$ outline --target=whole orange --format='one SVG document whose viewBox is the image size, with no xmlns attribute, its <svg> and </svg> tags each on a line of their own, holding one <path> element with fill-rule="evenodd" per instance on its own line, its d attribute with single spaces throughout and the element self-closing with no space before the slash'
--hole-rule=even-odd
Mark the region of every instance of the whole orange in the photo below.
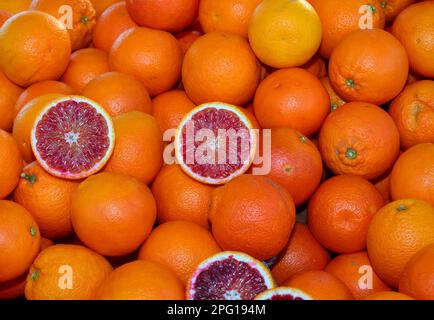
<svg viewBox="0 0 434 320">
<path fill-rule="evenodd" d="M 409 67 L 407 55 L 405 50 L 398 40 L 389 33 L 380 29 L 374 29 L 370 30 L 359 30 L 353 32 L 340 41 L 336 48 L 334 49 L 329 62 L 329 78 L 333 87 L 340 96 L 347 101 L 362 101 L 377 104 L 382 104 L 391 100 L 397 96 L 405 86 L 407 80 Z"/>
<path fill-rule="evenodd" d="M 8 131 L 11 131 L 14 119 L 15 114 L 14 109 L 15 104 L 23 90 L 23 89 L 18 86 L 12 82 L 0 71 L 0 129 Z"/>
<path fill-rule="evenodd" d="M 251 100 L 259 82 L 261 69 L 259 63 L 256 58 L 247 41 L 240 36 L 234 34 L 218 32 L 213 32 L 204 35 L 194 42 L 185 55 L 182 70 L 182 77 L 184 88 L 187 94 L 192 101 L 197 104 L 218 101 L 236 105 L 243 105 Z"/>
<path fill-rule="evenodd" d="M 330 105 L 331 111 L 333 111 L 345 104 L 346 104 L 346 100 L 345 102 L 336 92 L 331 85 L 328 77 L 324 77 L 320 79 L 320 80 L 323 85 L 327 91 L 330 97 Z"/>
<path fill-rule="evenodd" d="M 77 245 L 71 245 L 59 244 L 50 247 L 42 251 L 35 260 L 32 265 L 26 280 L 25 293 L 26 299 L 31 300 L 84 300 L 93 299 L 98 288 L 101 284 L 109 275 L 112 271 L 112 267 L 105 258 L 85 247 Z"/>
<path fill-rule="evenodd" d="M 151 115 L 141 112 L 133 111 L 116 116 L 113 120 L 116 137 L 116 144 L 112 156 L 105 166 L 104 171 L 120 173 L 134 177 L 146 184 L 152 182 L 159 171 L 163 163 L 163 145 L 162 136 L 157 122 Z"/>
<path fill-rule="evenodd" d="M 309 201 L 308 212 L 308 225 L 312 233 L 321 244 L 332 251 L 339 253 L 352 253 L 366 249 L 366 240 L 369 224 L 376 213 L 384 204 L 384 199 L 375 186 L 368 181 L 360 177 L 349 175 L 342 175 L 336 176 L 324 182 L 316 191 Z"/>
<path fill-rule="evenodd" d="M 434 81 L 430 80 L 421 80 L 406 86 L 399 96 L 392 101 L 389 108 L 389 113 L 393 119 L 399 131 L 401 140 L 401 146 L 405 149 L 420 143 L 434 142 Z"/>
<path fill-rule="evenodd" d="M 72 233 L 71 214 L 71 204 L 72 194 L 80 183 L 74 181 L 61 179 L 50 175 L 37 163 L 33 162 L 25 167 L 22 172 L 20 181 L 13 195 L 14 201 L 20 204 L 30 212 L 38 224 L 42 235 L 49 238 L 62 238 Z"/>
<path fill-rule="evenodd" d="M 352 174 L 360 176 L 370 180 L 378 177 L 391 168 L 399 153 L 399 148 L 400 144 L 398 131 L 392 119 L 384 110 L 377 106 L 372 104 L 360 102 L 354 102 L 345 104 L 329 114 L 321 129 L 319 137 L 319 145 L 321 154 L 326 165 L 336 174 Z"/>
<path fill-rule="evenodd" d="M 434 164 L 433 160 L 434 154 L 434 143 L 426 143 L 417 145 L 409 149 L 401 155 L 396 162 L 391 173 L 390 180 L 390 190 L 392 199 L 395 200 L 406 198 L 414 198 L 424 200 L 434 206 Z"/>
<path fill-rule="evenodd" d="M 314 270 L 323 270 L 330 260 L 330 253 L 324 248 L 319 243 L 313 236 L 306 225 L 300 223 L 296 223 L 287 246 L 282 251 L 277 258 L 271 269 L 274 278 L 280 286 L 291 276 L 300 272 Z"/>
<path fill-rule="evenodd" d="M 397 288 L 403 271 L 405 266 L 414 254 L 427 245 L 434 243 L 434 208 L 424 201 L 412 199 L 404 199 L 389 203 L 377 212 L 370 224 L 367 237 L 367 245 L 369 258 L 375 271 L 383 281 L 392 286 Z"/>
<path fill-rule="evenodd" d="M 178 32 L 184 29 L 190 25 L 196 20 L 198 12 L 199 0 L 127 0 L 126 2 L 128 11 L 133 20 L 139 25 L 155 29 L 159 29 L 171 32 Z"/>
<path fill-rule="evenodd" d="M 97 48 L 109 52 L 113 44 L 120 35 L 124 32 L 131 28 L 137 27 L 137 24 L 132 20 L 127 11 L 125 1 L 120 1 L 110 6 L 98 17 L 96 25 L 93 34 L 93 45 Z"/>
<path fill-rule="evenodd" d="M 329 112 L 330 108 L 329 97 L 326 90 L 317 77 L 303 69 L 297 68 L 292 68 L 288 69 L 282 69 L 274 72 L 261 82 L 255 95 L 254 102 L 254 112 L 262 128 L 290 127 L 301 132 L 304 135 L 310 136 L 318 130 Z"/>
<path fill-rule="evenodd" d="M 35 221 L 28 211 L 21 206 L 11 201 L 4 200 L 0 200 L 0 232 L 1 236 L 0 241 L 0 282 L 11 280 L 23 274 L 30 266 L 40 249 L 40 233 L 37 225 Z"/>
<path fill-rule="evenodd" d="M 61 76 L 67 67 L 71 50 L 71 46 L 67 30 L 63 24 L 57 19 L 46 13 L 38 11 L 27 11 L 18 14 L 9 19 L 0 30 L 0 68 L 8 78 L 18 85 L 25 87 L 37 82 L 45 80 L 55 80 Z"/>
<path fill-rule="evenodd" d="M 144 84 L 151 96 L 155 96 L 172 88 L 180 78 L 182 62 L 182 52 L 175 37 L 167 32 L 140 27 L 127 30 L 119 36 L 113 45 L 110 52 L 109 59 L 111 70 L 127 73 L 138 77 Z"/>
<path fill-rule="evenodd" d="M 246 253 L 258 259 L 265 260 L 273 257 L 283 250 L 288 241 L 295 222 L 295 212 L 294 203 L 290 195 L 278 184 L 267 177 L 250 175 L 242 175 L 232 180 L 225 185 L 214 189 L 209 215 L 212 226 L 212 232 L 219 246 L 224 250 L 239 251 Z"/>
<path fill-rule="evenodd" d="M 123 265 L 113 271 L 100 287 L 97 293 L 96 298 L 100 300 L 183 300 L 185 297 L 184 287 L 181 281 L 177 278 L 175 274 L 166 267 L 153 262 L 143 261 L 135 261 Z"/>
<path fill-rule="evenodd" d="M 23 166 L 23 160 L 18 146 L 16 142 L 10 134 L 1 129 L 0 130 L 0 195 L 0 199 L 6 198 L 15 188 L 18 183 L 20 176 L 21 170 Z"/>
<path fill-rule="evenodd" d="M 108 54 L 101 50 L 93 48 L 87 48 L 85 49 L 78 50 L 71 55 L 69 64 L 65 72 L 62 77 L 62 81 L 69 85 L 77 92 L 81 92 L 85 88 L 87 84 L 98 76 L 109 71 Z"/>
<path fill-rule="evenodd" d="M 90 0 L 33 0 L 30 6 L 30 10 L 36 10 L 45 12 L 60 20 L 67 28 L 70 37 L 72 50 L 74 51 L 86 47 L 91 43 L 92 37 L 92 33 L 96 23 L 96 12 Z M 72 17 L 67 15 L 72 14 Z"/>
<path fill-rule="evenodd" d="M 201 0 L 199 8 L 199 21 L 205 33 L 220 31 L 221 32 L 227 32 L 237 34 L 243 37 L 247 38 L 248 34 L 248 26 L 252 15 L 261 0 Z"/>
<path fill-rule="evenodd" d="M 149 235 L 153 227 L 156 216 L 156 210 L 155 201 L 148 187 L 134 178 L 116 173 L 108 173 L 104 172 L 90 177 L 81 183 L 73 195 L 71 215 L 73 227 L 80 240 L 89 247 L 99 253 L 106 256 L 121 256 L 132 252 L 138 248 Z"/>
<path fill-rule="evenodd" d="M 404 294 L 398 292 L 390 291 L 384 291 L 382 292 L 378 292 L 366 297 L 362 300 L 414 300 L 413 298 Z"/>
<path fill-rule="evenodd" d="M 408 54 L 411 70 L 418 74 L 425 77 L 432 78 L 434 77 L 434 40 L 433 36 L 434 30 L 434 24 L 432 23 L 434 15 L 434 1 L 425 1 L 424 2 L 416 3 L 408 7 L 400 13 L 393 23 L 392 32 L 395 37 L 401 42 Z"/>
<path fill-rule="evenodd" d="M 154 230 L 141 248 L 139 254 L 139 259 L 158 263 L 167 267 L 173 271 L 185 286 L 194 271 L 202 261 L 221 251 L 211 233 L 206 229 L 191 222 L 179 221 L 172 221 L 160 225 Z"/>
<path fill-rule="evenodd" d="M 209 185 L 203 184 L 193 179 L 183 172 L 179 165 L 174 164 L 163 167 L 155 179 L 152 186 L 152 191 L 157 203 L 157 218 L 160 223 L 164 223 L 170 221 L 185 221 L 192 222 L 207 228 L 209 227 L 208 218 L 208 214 L 209 206 L 214 188 Z"/>
<path fill-rule="evenodd" d="M 407 7 L 416 2 L 418 1 L 416 0 L 384 0 L 386 1 L 381 1 L 381 7 L 383 8 L 386 18 L 387 21 L 390 22 L 394 20 L 399 14 L 401 12 Z"/>
</svg>

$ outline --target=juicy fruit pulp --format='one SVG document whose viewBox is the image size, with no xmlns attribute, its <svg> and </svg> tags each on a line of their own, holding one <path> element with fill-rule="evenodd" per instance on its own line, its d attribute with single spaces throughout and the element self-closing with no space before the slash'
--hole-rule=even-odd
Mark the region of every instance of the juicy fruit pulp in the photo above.
<svg viewBox="0 0 434 320">
<path fill-rule="evenodd" d="M 83 97 L 65 97 L 53 101 L 41 112 L 34 124 L 31 135 L 32 148 L 36 158 L 43 168 L 55 176 L 70 179 L 81 179 L 97 172 L 108 160 L 113 150 L 114 144 L 114 131 L 110 116 L 96 103 Z"/>
<path fill-rule="evenodd" d="M 277 287 L 263 292 L 256 297 L 255 300 L 313 300 L 313 298 L 312 297 L 301 290 L 295 288 L 289 287 Z"/>
<path fill-rule="evenodd" d="M 230 252 L 228 251 L 217 254 L 201 263 L 190 280 L 189 287 L 187 290 L 187 295 L 190 300 L 252 300 L 260 293 L 275 286 L 268 269 L 259 261 L 245 254 L 236 252 Z"/>
</svg>

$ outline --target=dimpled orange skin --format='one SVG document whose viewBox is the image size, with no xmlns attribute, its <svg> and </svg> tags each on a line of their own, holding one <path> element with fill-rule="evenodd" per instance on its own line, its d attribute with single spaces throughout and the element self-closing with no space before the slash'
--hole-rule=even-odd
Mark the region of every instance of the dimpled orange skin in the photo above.
<svg viewBox="0 0 434 320">
<path fill-rule="evenodd" d="M 321 46 L 319 50 L 320 54 L 325 58 L 330 58 L 333 50 L 345 36 L 352 32 L 360 29 L 359 25 L 359 21 L 365 22 L 365 19 L 361 19 L 367 12 L 365 9 L 362 14 L 359 11 L 362 6 L 369 4 L 372 15 L 373 28 L 378 28 L 383 29 L 385 25 L 385 15 L 382 9 L 380 0 L 372 0 L 368 1 L 364 0 L 348 0 L 344 1 L 340 0 L 308 0 L 317 12 L 320 18 L 323 32 Z"/>
<path fill-rule="evenodd" d="M 121 0 L 91 0 L 92 3 L 98 17 L 109 7 L 119 2 L 124 2 Z"/>
<path fill-rule="evenodd" d="M 400 140 L 398 131 L 392 119 L 384 110 L 377 106 L 372 104 L 360 102 L 351 102 L 340 107 L 329 115 L 323 124 L 319 136 L 319 148 L 324 161 L 329 168 L 336 174 L 354 174 L 365 178 L 369 180 L 377 178 L 391 168 L 399 153 Z"/>
<path fill-rule="evenodd" d="M 390 180 L 390 186 L 391 196 L 393 200 L 396 200 L 404 198 L 414 198 L 424 200 L 434 206 L 434 143 L 426 143 L 417 145 L 409 149 L 400 156 L 396 162 L 391 173 Z"/>
<path fill-rule="evenodd" d="M 12 82 L 0 71 L 0 129 L 10 131 L 12 128 L 13 123 L 15 114 L 14 109 L 15 104 L 23 90 L 23 89 L 16 85 Z"/>
<path fill-rule="evenodd" d="M 73 196 L 71 216 L 74 229 L 81 241 L 100 254 L 107 256 L 121 256 L 132 252 L 138 248 L 149 235 L 153 227 L 156 216 L 156 210 L 155 201 L 149 189 L 146 185 L 131 177 L 113 173 L 101 173 L 90 177 L 80 184 Z"/>
<path fill-rule="evenodd" d="M 328 264 L 324 270 L 332 274 L 345 283 L 357 300 L 362 299 L 377 292 L 392 290 L 374 273 L 366 251 L 360 252 L 340 255 L 336 257 Z M 372 287 L 368 285 L 371 283 Z M 363 287 L 364 284 L 367 287 Z"/>
<path fill-rule="evenodd" d="M 362 178 L 350 175 L 342 175 L 333 177 L 322 184 L 316 191 L 310 200 L 308 208 L 308 225 L 310 230 L 317 240 L 324 246 L 330 250 L 339 253 L 352 253 L 366 249 L 366 238 L 370 222 L 376 213 L 384 204 L 384 199 L 375 186 L 368 181 Z"/>
<path fill-rule="evenodd" d="M 213 235 L 220 247 L 225 250 L 240 251 L 250 255 L 257 259 L 264 260 L 274 257 L 284 248 L 288 241 L 295 222 L 295 208 L 291 196 L 279 185 L 270 179 L 262 176 L 243 175 L 234 179 L 225 185 L 214 190 L 209 213 Z"/>
<path fill-rule="evenodd" d="M 72 233 L 71 214 L 71 202 L 72 194 L 78 186 L 79 182 L 62 179 L 52 176 L 45 171 L 37 162 L 33 162 L 24 168 L 19 182 L 13 194 L 13 199 L 27 209 L 33 216 L 38 224 L 42 235 L 49 238 L 59 238 L 64 237 Z"/>
<path fill-rule="evenodd" d="M 154 96 L 169 90 L 174 86 L 181 76 L 182 58 L 182 51 L 175 37 L 167 32 L 139 27 L 130 29 L 121 34 L 117 39 L 110 50 L 109 59 L 110 66 L 112 70 L 130 74 L 139 78 L 144 84 L 151 96 Z"/>
<path fill-rule="evenodd" d="M 392 29 L 392 33 L 404 46 L 408 54 L 411 70 L 422 76 L 430 78 L 434 78 L 434 39 L 433 35 L 434 31 L 434 24 L 432 23 L 434 15 L 434 1 L 423 1 L 425 2 L 416 3 L 408 7 L 398 15 L 393 24 Z"/>
<path fill-rule="evenodd" d="M 390 291 L 384 291 L 382 292 L 378 292 L 366 297 L 362 300 L 414 300 L 413 298 L 407 295 L 398 292 Z"/>
<path fill-rule="evenodd" d="M 18 183 L 22 167 L 23 167 L 23 160 L 16 142 L 10 134 L 0 129 L 0 182 L 0 199 L 6 198 L 15 188 Z"/>
<path fill-rule="evenodd" d="M 0 282 L 8 281 L 18 277 L 27 271 L 40 249 L 40 242 L 41 236 L 37 224 L 29 212 L 21 206 L 11 201 L 4 200 L 0 200 L 0 232 L 1 236 L 0 241 Z"/>
<path fill-rule="evenodd" d="M 48 14 L 37 11 L 27 11 L 16 15 L 10 19 L 4 24 L 0 30 L 0 67 L 8 78 L 18 85 L 25 87 L 37 82 L 45 80 L 55 80 L 61 76 L 67 67 L 71 50 L 71 46 L 68 33 L 64 25 L 55 18 Z"/>
<path fill-rule="evenodd" d="M 235 105 L 243 105 L 249 102 L 253 96 L 260 80 L 261 72 L 260 65 L 249 45 L 247 41 L 240 36 L 234 34 L 219 32 L 212 32 L 205 35 L 196 40 L 186 53 L 182 68 L 182 78 L 185 91 L 191 100 L 196 104 L 218 101 Z"/>
<path fill-rule="evenodd" d="M 155 179 L 152 186 L 152 191 L 157 203 L 157 218 L 160 223 L 177 220 L 187 221 L 195 223 L 206 228 L 209 228 L 208 216 L 209 204 L 211 200 L 212 192 L 215 188 L 210 185 L 203 184 L 193 179 L 183 172 L 178 164 L 164 166 Z"/>
<path fill-rule="evenodd" d="M 112 267 L 105 258 L 85 247 L 77 245 L 71 245 L 59 244 L 50 247 L 42 251 L 35 260 L 30 269 L 26 282 L 25 293 L 26 299 L 31 300 L 88 300 L 94 298 L 96 290 L 112 271 Z M 62 283 L 61 277 L 63 274 L 65 278 L 64 285 L 68 284 L 67 276 L 68 274 L 72 276 L 72 288 L 66 289 L 58 285 Z M 68 265 L 68 269 L 64 268 Z"/>
<path fill-rule="evenodd" d="M 304 69 L 296 68 L 280 69 L 274 72 L 261 82 L 256 92 L 254 99 L 254 112 L 262 128 L 290 127 L 300 132 L 305 135 L 310 136 L 318 130 L 329 112 L 330 108 L 329 96 L 319 79 Z"/>
<path fill-rule="evenodd" d="M 389 101 L 396 97 L 404 87 L 406 83 L 409 69 L 407 53 L 399 41 L 389 33 L 380 29 L 355 31 L 343 39 L 334 50 L 329 61 L 329 75 L 330 81 L 333 87 L 340 96 L 347 101 L 362 101 L 380 105 Z"/>
<path fill-rule="evenodd" d="M 221 251 L 211 233 L 206 229 L 193 223 L 182 221 L 173 221 L 162 224 L 155 228 L 140 250 L 138 258 L 141 260 L 151 261 L 162 264 L 170 269 L 174 272 L 185 286 L 191 275 L 202 261 Z"/>
<path fill-rule="evenodd" d="M 282 284 L 290 277 L 298 272 L 314 270 L 323 270 L 330 260 L 330 254 L 313 236 L 305 224 L 296 223 L 290 239 L 286 247 L 279 255 L 271 270 L 274 278 L 278 284 Z"/>
<path fill-rule="evenodd" d="M 367 241 L 367 249 L 370 260 L 375 271 L 381 279 L 391 286 L 398 288 L 399 280 L 406 265 L 413 255 L 427 245 L 434 243 L 434 208 L 424 201 L 412 199 L 404 199 L 396 201 L 390 203 L 378 211 L 371 222 L 368 232 Z"/>
<path fill-rule="evenodd" d="M 114 270 L 101 286 L 98 290 L 96 297 L 99 300 L 184 300 L 185 296 L 185 290 L 181 281 L 177 278 L 175 274 L 166 267 L 154 262 L 144 261 L 139 260 L 125 264 Z"/>
<path fill-rule="evenodd" d="M 141 112 L 133 111 L 116 116 L 113 121 L 116 137 L 116 144 L 112 156 L 105 166 L 104 171 L 120 173 L 134 177 L 143 183 L 148 184 L 152 182 L 159 171 L 163 164 L 163 144 L 162 135 L 157 122 L 151 115 Z"/>
<path fill-rule="evenodd" d="M 69 10 L 72 9 L 72 28 L 67 27 L 71 41 L 72 51 L 86 47 L 91 43 L 92 37 L 92 33 L 96 23 L 96 13 L 91 1 L 89 0 L 33 0 L 29 8 L 31 10 L 36 10 L 45 12 L 60 20 L 64 19 L 64 15 L 70 11 L 62 10 L 62 6 L 69 6 Z"/>
<path fill-rule="evenodd" d="M 405 149 L 420 143 L 434 142 L 434 81 L 430 80 L 421 80 L 409 85 L 405 87 L 404 91 L 390 104 L 389 113 L 393 119 L 399 131 L 401 140 L 401 146 Z"/>
</svg>

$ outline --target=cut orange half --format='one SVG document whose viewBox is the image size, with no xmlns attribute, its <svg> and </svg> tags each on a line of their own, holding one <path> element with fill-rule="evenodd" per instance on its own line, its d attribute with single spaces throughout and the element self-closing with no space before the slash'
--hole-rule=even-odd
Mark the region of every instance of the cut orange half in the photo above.
<svg viewBox="0 0 434 320">
<path fill-rule="evenodd" d="M 253 162 L 257 145 L 257 136 L 249 119 L 238 107 L 220 102 L 214 102 L 201 105 L 190 111 L 182 120 L 178 127 L 175 139 L 175 152 L 177 161 L 189 176 L 201 182 L 209 184 L 224 184 L 247 171 Z"/>
<path fill-rule="evenodd" d="M 114 149 L 115 136 L 111 117 L 102 107 L 95 102 L 87 98 L 79 96 L 64 96 L 49 101 L 36 118 L 31 133 L 31 146 L 38 163 L 49 173 L 60 178 L 71 179 L 80 179 L 85 178 L 99 171 L 109 159 Z"/>
<path fill-rule="evenodd" d="M 263 292 L 258 295 L 255 299 L 256 300 L 313 300 L 313 298 L 308 294 L 301 290 L 291 287 L 278 287 L 276 288 L 270 289 Z"/>
</svg>

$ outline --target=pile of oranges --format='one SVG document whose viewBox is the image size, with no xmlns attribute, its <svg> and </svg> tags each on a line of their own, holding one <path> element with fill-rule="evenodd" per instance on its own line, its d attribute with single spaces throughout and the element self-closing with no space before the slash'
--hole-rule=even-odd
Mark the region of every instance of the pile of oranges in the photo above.
<svg viewBox="0 0 434 320">
<path fill-rule="evenodd" d="M 189 280 L 201 262 L 223 251 L 238 251 L 267 263 L 277 286 L 300 289 L 314 299 L 372 299 L 379 300 L 434 299 L 434 1 L 391 0 L 1 0 L 0 13 L 0 299 L 160 299 L 185 299 Z M 256 163 L 246 173 L 218 186 L 195 180 L 176 163 L 165 163 L 166 155 L 172 151 L 164 133 L 178 127 L 184 117 L 198 105 L 220 101 L 242 112 L 256 130 L 270 129 L 270 146 L 261 146 L 263 154 L 270 153 L 270 169 L 263 175 L 254 175 Z M 114 123 L 115 143 L 111 158 L 99 168 L 99 172 L 78 181 L 51 175 L 35 156 L 30 134 L 41 111 L 55 98 L 84 96 L 102 107 Z"/>
</svg>

